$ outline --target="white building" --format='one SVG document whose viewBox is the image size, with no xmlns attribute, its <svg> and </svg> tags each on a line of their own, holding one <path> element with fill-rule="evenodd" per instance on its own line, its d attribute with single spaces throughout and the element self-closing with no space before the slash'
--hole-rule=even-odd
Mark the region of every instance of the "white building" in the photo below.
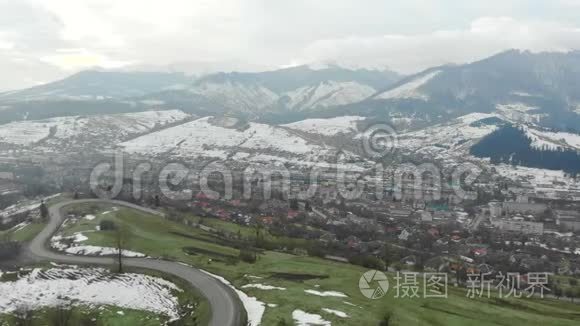
<svg viewBox="0 0 580 326">
<path fill-rule="evenodd" d="M 525 221 L 523 220 L 517 220 L 503 219 L 496 222 L 496 226 L 503 231 L 508 231 L 521 233 L 526 234 L 542 234 L 544 229 L 543 223 Z"/>
<path fill-rule="evenodd" d="M 489 203 L 489 205 L 490 215 L 493 217 L 499 217 L 501 216 L 503 211 L 502 205 L 503 204 L 497 201 L 493 201 Z"/>
</svg>

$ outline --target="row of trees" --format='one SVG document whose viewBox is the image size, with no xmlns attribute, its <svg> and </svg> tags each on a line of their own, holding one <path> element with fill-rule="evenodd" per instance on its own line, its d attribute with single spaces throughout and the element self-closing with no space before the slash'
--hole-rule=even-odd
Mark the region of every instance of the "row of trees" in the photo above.
<svg viewBox="0 0 580 326">
<path fill-rule="evenodd" d="M 578 298 L 580 298 L 580 289 L 575 288 L 573 287 L 563 288 L 559 286 L 556 285 L 551 289 L 553 294 L 556 298 L 560 298 L 564 297 L 568 298 L 573 302 Z"/>
<path fill-rule="evenodd" d="M 45 322 L 47 326 L 97 326 L 102 324 L 99 320 L 100 315 L 96 312 L 87 314 L 83 313 L 77 308 L 69 304 L 62 304 L 53 308 L 47 312 L 47 316 Z M 9 323 L 10 325 L 19 326 L 28 326 L 37 325 L 34 310 L 28 306 L 21 306 L 11 315 Z"/>
</svg>

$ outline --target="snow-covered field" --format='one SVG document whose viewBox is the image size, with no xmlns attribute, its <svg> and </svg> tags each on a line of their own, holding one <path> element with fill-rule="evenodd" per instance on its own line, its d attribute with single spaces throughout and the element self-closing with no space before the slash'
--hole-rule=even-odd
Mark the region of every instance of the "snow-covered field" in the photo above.
<svg viewBox="0 0 580 326">
<path fill-rule="evenodd" d="M 206 117 L 191 122 L 140 137 L 121 144 L 127 152 L 153 156 L 158 155 L 193 158 L 204 157 L 225 159 L 237 155 L 245 155 L 244 160 L 249 161 L 262 161 L 259 155 L 270 155 L 264 161 L 277 161 L 289 158 L 295 159 L 299 162 L 310 162 L 325 161 L 326 157 L 334 152 L 332 148 L 318 144 L 314 144 L 305 139 L 293 134 L 284 128 L 257 123 L 249 123 L 245 129 L 240 129 L 225 127 L 212 117 Z"/>
<path fill-rule="evenodd" d="M 580 150 L 580 135 L 575 134 L 566 132 L 554 132 L 525 127 L 526 135 L 532 139 L 532 146 L 540 149 L 544 148 L 550 150 L 555 150 L 559 148 L 568 149 Z"/>
<path fill-rule="evenodd" d="M 145 275 L 128 273 L 124 274 L 111 274 L 108 270 L 95 268 L 88 269 L 67 267 L 68 268 L 52 268 L 47 270 L 35 269 L 27 275 L 15 281 L 9 282 L 0 282 L 0 310 L 4 313 L 11 313 L 23 306 L 35 308 L 52 307 L 64 304 L 80 304 L 95 307 L 106 305 L 129 309 L 147 311 L 167 316 L 171 319 L 177 319 L 179 303 L 173 293 L 182 290 L 172 283 L 162 279 Z"/>
<path fill-rule="evenodd" d="M 322 316 L 315 314 L 311 314 L 301 310 L 293 310 L 292 317 L 296 324 L 296 326 L 331 326 L 331 322 L 323 319 Z"/>
<path fill-rule="evenodd" d="M 6 208 L 0 211 L 0 222 L 5 223 L 11 218 L 9 217 L 16 215 L 35 210 L 39 208 L 43 199 L 45 201 L 55 198 L 61 195 L 59 193 L 58 194 L 40 199 L 22 201 Z"/>
<path fill-rule="evenodd" d="M 470 146 L 480 139 L 496 130 L 498 126 L 491 124 L 477 124 L 476 122 L 489 118 L 498 118 L 496 114 L 473 113 L 468 115 L 460 117 L 448 123 L 437 125 L 420 130 L 401 134 L 398 138 L 398 148 L 405 151 L 429 151 L 434 155 L 441 153 L 445 155 L 454 153 L 458 155 L 463 155 Z"/>
<path fill-rule="evenodd" d="M 117 248 L 95 246 L 91 245 L 82 245 L 81 243 L 89 239 L 81 232 L 78 232 L 69 237 L 64 237 L 60 235 L 56 235 L 51 238 L 51 247 L 67 254 L 89 256 L 113 256 L 118 254 Z M 137 258 L 146 257 L 146 255 L 141 253 L 123 249 L 121 254 L 125 257 L 130 257 Z"/>
<path fill-rule="evenodd" d="M 6 143 L 15 145 L 28 146 L 34 145 L 43 140 L 41 147 L 49 149 L 63 149 L 59 146 L 99 142 L 108 145 L 113 145 L 131 135 L 140 134 L 151 130 L 156 127 L 187 119 L 190 115 L 178 110 L 170 110 L 168 111 L 152 111 L 133 113 L 87 116 L 58 117 L 44 120 L 15 122 L 4 125 L 0 128 L 0 143 Z"/>
<path fill-rule="evenodd" d="M 418 77 L 393 89 L 387 91 L 379 94 L 374 97 L 376 99 L 417 99 L 428 100 L 429 96 L 420 92 L 420 87 L 436 76 L 442 71 L 439 70 L 435 70 Z"/>
<path fill-rule="evenodd" d="M 192 93 L 200 95 L 228 107 L 247 112 L 252 112 L 271 105 L 275 103 L 278 99 L 278 95 L 274 93 L 270 90 L 260 85 L 256 84 L 251 85 L 229 81 L 221 83 L 205 82 L 187 90 Z"/>
<path fill-rule="evenodd" d="M 27 202 L 18 203 L 8 207 L 0 211 L 0 221 L 4 220 L 10 217 L 11 216 L 27 212 L 39 208 L 39 207 L 41 203 L 40 201 L 25 201 Z"/>
<path fill-rule="evenodd" d="M 118 254 L 118 250 L 116 248 L 106 247 L 93 246 L 89 245 L 80 245 L 71 247 L 64 250 L 65 253 L 74 255 L 95 256 L 115 256 Z M 139 258 L 146 257 L 146 255 L 141 253 L 128 250 L 122 250 L 122 255 L 125 257 Z"/>
<path fill-rule="evenodd" d="M 345 116 L 326 119 L 308 119 L 284 125 L 283 126 L 291 129 L 319 135 L 332 136 L 339 134 L 349 134 L 357 132 L 357 123 L 365 119 L 364 117 L 354 116 Z"/>
<path fill-rule="evenodd" d="M 538 187 L 543 184 L 551 184 L 555 181 L 568 185 L 572 185 L 575 184 L 574 180 L 565 176 L 565 172 L 561 171 L 533 168 L 518 166 L 515 167 L 507 164 L 501 164 L 499 165 L 495 165 L 494 167 L 498 174 L 512 180 L 523 181 L 528 182 L 534 186 Z"/>
<path fill-rule="evenodd" d="M 495 108 L 499 111 L 507 111 L 507 112 L 511 111 L 515 111 L 524 112 L 536 110 L 539 108 L 531 106 L 530 106 L 523 103 L 510 103 L 506 104 L 497 104 Z"/>
</svg>

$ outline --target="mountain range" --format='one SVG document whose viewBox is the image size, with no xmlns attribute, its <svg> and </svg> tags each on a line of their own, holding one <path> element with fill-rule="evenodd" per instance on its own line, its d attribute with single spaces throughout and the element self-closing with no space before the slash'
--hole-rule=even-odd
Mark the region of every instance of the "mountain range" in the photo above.
<svg viewBox="0 0 580 326">
<path fill-rule="evenodd" d="M 15 120 L 45 118 L 67 114 L 74 115 L 81 114 L 133 112 L 149 108 L 178 108 L 191 113 L 202 114 L 218 114 L 229 113 L 235 115 L 258 117 L 262 114 L 309 110 L 345 105 L 361 101 L 373 94 L 379 89 L 387 87 L 400 79 L 399 75 L 391 71 L 354 70 L 346 69 L 336 66 L 330 66 L 323 69 L 312 69 L 306 65 L 274 71 L 258 73 L 220 73 L 208 75 L 197 79 L 178 73 L 157 73 L 90 71 L 81 72 L 63 80 L 18 91 L 0 93 L 0 122 L 7 122 Z M 69 109 L 76 106 L 76 110 Z"/>
<path fill-rule="evenodd" d="M 435 67 L 410 76 L 402 76 L 394 72 L 361 69 L 354 70 L 333 66 L 317 69 L 301 66 L 259 73 L 217 73 L 197 78 L 178 73 L 83 71 L 63 80 L 18 91 L 0 93 L 0 123 L 28 119 L 41 119 L 65 115 L 136 112 L 149 109 L 178 109 L 198 115 L 228 114 L 266 123 L 298 121 L 307 118 L 324 118 L 346 115 L 355 115 L 373 117 L 403 117 L 427 124 L 439 123 L 472 112 L 488 113 L 505 111 L 526 121 L 561 130 L 580 130 L 580 52 L 552 53 L 536 53 L 512 50 L 473 63 Z"/>
<path fill-rule="evenodd" d="M 210 74 L 198 78 L 181 73 L 100 71 L 84 71 L 59 81 L 22 90 L 0 93 L 0 124 L 22 121 L 46 120 L 57 117 L 78 117 L 95 115 L 126 114 L 147 111 L 179 110 L 191 117 L 221 116 L 234 117 L 246 122 L 268 125 L 290 125 L 301 121 L 350 117 L 390 123 L 400 131 L 406 133 L 448 123 L 459 117 L 474 113 L 485 114 L 526 126 L 533 126 L 554 132 L 563 131 L 576 133 L 580 128 L 580 52 L 540 53 L 512 50 L 473 63 L 435 67 L 406 77 L 390 71 L 344 69 L 338 66 L 327 66 L 321 69 L 301 66 L 256 73 L 235 72 Z"/>
</svg>

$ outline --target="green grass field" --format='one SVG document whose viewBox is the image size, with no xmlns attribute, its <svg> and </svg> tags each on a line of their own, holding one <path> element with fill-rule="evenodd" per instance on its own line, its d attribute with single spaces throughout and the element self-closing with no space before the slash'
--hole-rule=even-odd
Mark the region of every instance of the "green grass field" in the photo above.
<svg viewBox="0 0 580 326">
<path fill-rule="evenodd" d="M 30 241 L 47 225 L 39 221 L 35 221 L 35 222 L 28 225 L 18 230 L 12 230 L 0 231 L 0 238 L 10 241 L 19 241 L 23 242 Z"/>
<path fill-rule="evenodd" d="M 133 325 L 156 326 L 161 324 L 157 316 L 154 314 L 144 312 L 105 306 L 97 310 L 93 308 L 84 306 L 78 306 L 70 309 L 69 325 L 98 326 L 116 326 Z M 31 324 L 23 323 L 22 319 L 17 318 L 15 315 L 0 314 L 0 325 L 29 325 L 34 326 L 57 325 L 59 318 L 62 314 L 55 308 L 48 308 L 32 312 L 32 320 Z M 118 311 L 122 311 L 122 316 Z"/>
<path fill-rule="evenodd" d="M 0 231 L 0 238 L 9 241 L 14 241 L 27 242 L 32 240 L 39 232 L 43 230 L 46 224 L 42 221 L 35 220 L 26 226 L 20 229 L 16 230 L 10 230 Z M 57 196 L 47 201 L 47 206 L 53 205 L 65 199 L 65 197 Z"/>
<path fill-rule="evenodd" d="M 288 290 L 273 290 L 243 289 L 248 295 L 257 297 L 260 301 L 277 306 L 267 308 L 261 325 L 277 325 L 280 319 L 292 326 L 292 313 L 296 308 L 320 315 L 334 325 L 376 325 L 389 312 L 392 316 L 390 325 L 501 325 L 512 326 L 522 322 L 528 325 L 580 325 L 580 306 L 569 303 L 545 299 L 512 299 L 502 300 L 491 298 L 467 299 L 465 290 L 450 286 L 448 299 L 407 299 L 395 298 L 393 275 L 389 275 L 391 289 L 386 296 L 378 300 L 366 299 L 358 289 L 359 279 L 366 270 L 357 266 L 308 257 L 269 251 L 264 252 L 254 265 L 223 257 L 237 257 L 240 251 L 228 246 L 213 234 L 129 209 L 123 209 L 103 215 L 102 211 L 111 211 L 111 207 L 83 205 L 72 210 L 96 213 L 95 220 L 83 220 L 64 229 L 66 236 L 76 232 L 91 231 L 83 234 L 90 239 L 82 243 L 103 246 L 115 246 L 114 230 L 93 232 L 101 220 L 107 219 L 125 227 L 129 234 L 126 249 L 144 253 L 150 256 L 180 261 L 225 277 L 238 288 L 251 282 L 283 287 Z M 252 234 L 252 229 L 216 220 L 205 219 L 204 224 L 233 233 Z M 305 293 L 304 290 L 329 291 L 338 291 L 346 294 L 349 298 L 323 297 Z M 350 317 L 343 318 L 324 312 L 323 307 L 346 312 Z M 183 248 L 190 248 L 187 254 Z"/>
</svg>

